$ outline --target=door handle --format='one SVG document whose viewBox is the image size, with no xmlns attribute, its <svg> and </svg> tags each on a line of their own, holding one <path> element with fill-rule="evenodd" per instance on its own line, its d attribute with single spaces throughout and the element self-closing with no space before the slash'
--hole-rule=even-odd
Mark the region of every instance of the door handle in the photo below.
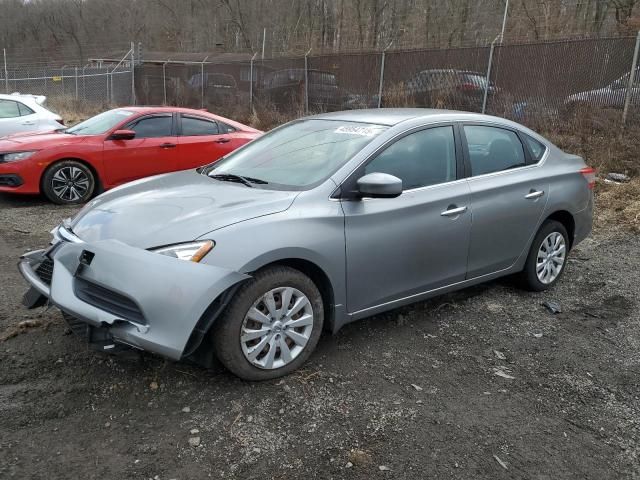
<svg viewBox="0 0 640 480">
<path fill-rule="evenodd" d="M 178 145 L 171 143 L 164 143 L 160 145 L 160 148 L 166 149 L 170 148 L 174 148 Z"/>
<path fill-rule="evenodd" d="M 446 210 L 442 212 L 441 211 L 441 216 L 451 217 L 452 216 L 456 216 L 461 214 L 467 211 L 467 206 L 457 207 L 454 206 L 456 205 L 452 205 Z"/>
<path fill-rule="evenodd" d="M 22 122 L 22 125 L 35 125 L 35 122 L 33 121 L 26 121 Z"/>
<path fill-rule="evenodd" d="M 215 143 L 219 143 L 221 144 L 230 142 L 230 139 L 228 138 L 222 138 L 215 140 Z"/>
<path fill-rule="evenodd" d="M 523 197 L 526 199 L 536 199 L 544 195 L 545 192 L 543 191 L 538 191 L 532 190 L 532 191 Z"/>
</svg>

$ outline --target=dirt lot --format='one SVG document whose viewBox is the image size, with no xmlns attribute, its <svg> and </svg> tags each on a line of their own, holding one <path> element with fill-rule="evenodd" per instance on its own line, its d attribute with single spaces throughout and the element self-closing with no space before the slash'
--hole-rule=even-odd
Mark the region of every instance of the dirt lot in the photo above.
<svg viewBox="0 0 640 480">
<path fill-rule="evenodd" d="M 335 336 L 326 335 L 304 370 L 283 380 L 264 383 L 243 383 L 219 367 L 211 370 L 170 362 L 148 355 L 117 358 L 93 352 L 67 331 L 58 311 L 25 311 L 19 304 L 25 286 L 14 265 L 23 251 L 46 245 L 52 227 L 75 210 L 43 204 L 41 199 L 0 196 L 0 337 L 18 334 L 0 343 L 0 478 L 86 479 L 313 478 L 486 478 L 579 479 L 640 478 L 640 360 L 639 307 L 640 237 L 620 231 L 598 231 L 573 252 L 566 275 L 555 290 L 542 294 L 523 293 L 504 280 L 384 314 L 346 327 Z M 563 312 L 553 316 L 540 303 L 550 299 L 561 302 Z M 41 325 L 19 331 L 15 326 L 28 319 Z"/>
</svg>

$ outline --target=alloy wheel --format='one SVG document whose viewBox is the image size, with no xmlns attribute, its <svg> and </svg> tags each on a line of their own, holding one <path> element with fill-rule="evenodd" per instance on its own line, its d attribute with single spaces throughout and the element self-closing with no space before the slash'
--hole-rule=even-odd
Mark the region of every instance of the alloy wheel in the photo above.
<svg viewBox="0 0 640 480">
<path fill-rule="evenodd" d="M 241 345 L 244 356 L 253 365 L 262 369 L 275 369 L 280 368 L 288 364 L 301 354 L 309 340 L 313 329 L 314 315 L 311 303 L 305 294 L 292 287 L 279 287 L 270 290 L 255 301 L 245 316 L 241 329 Z"/>
<path fill-rule="evenodd" d="M 544 239 L 538 251 L 536 263 L 536 274 L 539 281 L 546 285 L 551 284 L 558 277 L 562 270 L 566 259 L 566 243 L 563 235 L 558 232 L 552 232 Z"/>
<path fill-rule="evenodd" d="M 58 198 L 66 202 L 74 202 L 83 198 L 88 191 L 91 183 L 87 174 L 80 168 L 73 166 L 67 166 L 56 171 L 51 180 L 51 186 L 54 193 Z"/>
</svg>

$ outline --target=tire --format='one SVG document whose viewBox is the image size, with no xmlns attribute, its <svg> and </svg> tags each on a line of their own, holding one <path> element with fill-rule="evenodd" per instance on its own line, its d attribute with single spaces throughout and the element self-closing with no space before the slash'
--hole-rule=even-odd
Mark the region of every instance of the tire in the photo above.
<svg viewBox="0 0 640 480">
<path fill-rule="evenodd" d="M 258 381 L 273 379 L 286 375 L 299 368 L 308 358 L 315 348 L 321 335 L 324 318 L 323 302 L 320 292 L 312 280 L 298 270 L 282 266 L 277 266 L 258 271 L 253 278 L 240 287 L 222 315 L 215 323 L 211 331 L 212 340 L 217 357 L 226 368 L 243 380 Z M 294 314 L 288 324 L 284 320 L 281 324 L 279 315 L 272 316 L 264 300 L 265 295 L 277 289 L 272 295 L 275 300 L 274 308 L 280 306 L 287 293 L 290 289 L 289 312 L 296 308 L 298 300 L 305 306 Z M 268 334 L 249 340 L 242 341 L 244 331 L 268 330 Z M 293 321 L 308 325 L 297 327 L 290 326 Z M 299 343 L 303 337 L 308 339 L 302 347 Z M 285 352 L 282 347 L 286 348 L 290 358 L 287 361 Z M 258 352 L 253 360 L 249 358 L 254 352 Z M 269 354 L 274 348 L 269 367 Z M 261 322 L 256 321 L 251 318 L 260 318 Z M 293 341 L 289 335 L 295 337 L 297 341 Z M 249 319 L 250 309 L 253 313 Z"/>
<path fill-rule="evenodd" d="M 64 160 L 56 163 L 49 167 L 45 172 L 42 178 L 42 191 L 46 198 L 52 202 L 61 205 L 73 205 L 87 202 L 94 195 L 96 188 L 96 179 L 93 173 L 89 167 L 82 163 L 74 160 Z"/>
<path fill-rule="evenodd" d="M 557 221 L 553 220 L 547 220 L 541 226 L 533 241 L 523 270 L 520 277 L 521 282 L 526 289 L 533 291 L 543 291 L 552 287 L 560 278 L 564 272 L 567 262 L 570 245 L 568 234 L 564 225 Z M 538 258 L 538 254 L 545 255 L 545 250 L 553 252 L 560 252 L 562 246 L 563 257 L 559 253 L 551 256 L 539 263 Z M 561 243 L 556 247 L 549 249 L 549 244 L 555 244 L 556 240 Z M 551 266 L 544 267 L 545 262 Z M 551 273 L 546 276 L 545 272 Z"/>
</svg>

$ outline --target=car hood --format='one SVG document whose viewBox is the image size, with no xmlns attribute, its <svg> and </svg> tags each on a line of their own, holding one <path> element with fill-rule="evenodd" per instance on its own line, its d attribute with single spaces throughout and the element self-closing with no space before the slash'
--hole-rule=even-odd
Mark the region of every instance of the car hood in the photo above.
<svg viewBox="0 0 640 480">
<path fill-rule="evenodd" d="M 10 135 L 0 138 L 0 151 L 11 151 L 20 150 L 37 149 L 54 146 L 61 146 L 82 143 L 88 140 L 92 136 L 80 136 L 68 134 L 52 132 L 36 132 L 32 133 L 26 133 Z"/>
<path fill-rule="evenodd" d="M 75 235 L 87 242 L 109 239 L 114 239 L 144 249 L 191 241 L 220 228 L 253 218 L 283 211 L 290 207 L 298 192 L 269 190 L 249 187 L 242 184 L 218 181 L 201 174 L 193 170 L 146 178 L 124 185 L 99 196 L 84 207 L 69 225 Z"/>
</svg>

